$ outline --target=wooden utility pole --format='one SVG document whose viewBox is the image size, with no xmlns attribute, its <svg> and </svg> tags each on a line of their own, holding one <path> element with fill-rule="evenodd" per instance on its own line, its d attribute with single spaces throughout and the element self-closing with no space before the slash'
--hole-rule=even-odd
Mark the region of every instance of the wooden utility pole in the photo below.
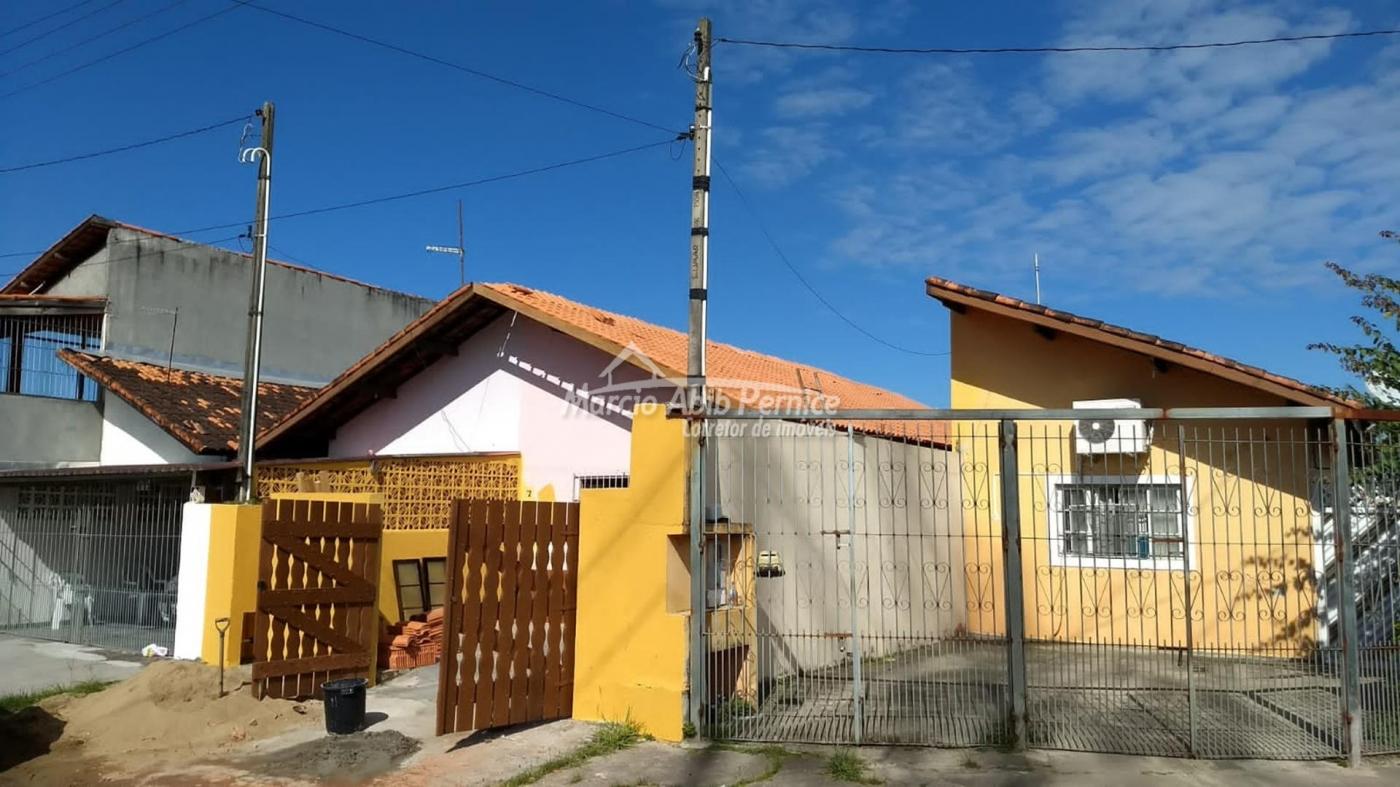
<svg viewBox="0 0 1400 787">
<path fill-rule="evenodd" d="M 252 228 L 253 258 L 248 328 L 242 396 L 240 431 L 238 453 L 241 474 L 239 500 L 247 503 L 255 500 L 254 470 L 254 444 L 257 436 L 258 386 L 261 361 L 268 234 L 267 224 L 270 199 L 271 159 L 273 147 L 275 106 L 269 100 L 257 113 L 261 119 L 260 145 L 240 152 L 240 158 L 246 162 L 257 160 L 258 165 L 257 194 L 254 223 Z"/>
<path fill-rule="evenodd" d="M 694 35 L 697 69 L 695 73 L 695 110 L 691 131 L 694 153 L 690 239 L 689 308 L 687 410 L 693 416 L 701 413 L 706 405 L 707 294 L 712 115 L 711 20 L 701 17 Z M 688 483 L 690 551 L 690 618 L 688 672 L 688 716 L 693 727 L 702 734 L 707 660 L 704 639 L 706 603 L 704 568 L 704 532 L 706 519 L 705 422 L 704 417 L 693 417 L 687 421 L 690 432 L 690 469 Z"/>
</svg>

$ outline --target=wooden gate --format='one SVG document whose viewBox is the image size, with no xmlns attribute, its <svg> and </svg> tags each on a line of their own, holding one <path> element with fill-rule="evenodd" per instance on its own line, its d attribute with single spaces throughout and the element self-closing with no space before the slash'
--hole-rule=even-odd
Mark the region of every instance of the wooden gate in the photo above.
<svg viewBox="0 0 1400 787">
<path fill-rule="evenodd" d="M 437 731 L 439 735 L 571 716 L 572 706 L 578 541 L 578 504 L 475 500 L 456 502 L 450 536 L 446 624 L 439 686 Z"/>
<path fill-rule="evenodd" d="M 290 698 L 317 696 L 324 681 L 348 677 L 372 677 L 373 656 L 379 633 L 376 602 L 382 517 L 377 504 L 302 500 L 275 500 L 264 503 L 256 615 L 253 637 L 254 661 L 252 667 L 253 695 Z"/>
</svg>

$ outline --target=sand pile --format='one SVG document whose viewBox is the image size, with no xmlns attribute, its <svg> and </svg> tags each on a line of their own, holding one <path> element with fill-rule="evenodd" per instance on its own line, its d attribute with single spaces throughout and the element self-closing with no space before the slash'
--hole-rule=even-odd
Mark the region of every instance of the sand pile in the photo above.
<svg viewBox="0 0 1400 787">
<path fill-rule="evenodd" d="M 218 697 L 218 669 L 194 662 L 168 661 L 152 664 L 132 678 L 93 695 L 72 700 L 56 711 L 66 723 L 61 741 L 80 741 L 85 755 L 104 756 L 135 751 L 209 752 L 242 743 L 252 738 L 264 738 L 301 726 L 321 723 L 319 703 L 301 704 L 275 699 L 257 700 L 252 697 L 250 685 L 232 687 L 224 697 Z"/>
<path fill-rule="evenodd" d="M 99 760 L 115 771 L 176 758 L 186 760 L 214 755 L 250 741 L 270 737 L 298 727 L 322 725 L 321 703 L 300 703 L 271 699 L 259 701 L 252 697 L 250 685 L 238 686 L 238 679 L 230 675 L 226 683 L 228 694 L 218 698 L 219 669 L 194 662 L 166 661 L 149 665 L 132 678 L 82 698 L 54 698 L 41 704 L 41 710 L 63 722 L 60 738 L 49 747 L 49 753 L 18 766 L 17 771 L 44 772 L 58 761 Z"/>
</svg>

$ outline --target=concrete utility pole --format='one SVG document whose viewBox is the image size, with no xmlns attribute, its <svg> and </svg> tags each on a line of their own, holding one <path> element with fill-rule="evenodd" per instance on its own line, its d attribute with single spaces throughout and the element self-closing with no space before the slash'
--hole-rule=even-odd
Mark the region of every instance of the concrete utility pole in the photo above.
<svg viewBox="0 0 1400 787">
<path fill-rule="evenodd" d="M 267 225 L 270 200 L 271 158 L 273 149 L 275 108 L 272 102 L 266 102 L 257 113 L 261 120 L 260 146 L 241 151 L 240 158 L 245 162 L 257 161 L 259 167 L 257 181 L 257 198 L 253 228 L 253 269 L 242 398 L 240 432 L 238 451 L 241 472 L 239 498 L 243 503 L 255 500 L 254 471 L 254 445 L 257 434 L 258 388 L 262 351 L 262 335 L 265 295 L 265 281 L 267 254 Z"/>
<path fill-rule="evenodd" d="M 688 370 L 688 405 L 692 412 L 703 408 L 706 370 L 708 252 L 712 120 L 711 25 L 709 18 L 701 18 L 695 33 L 697 68 L 695 79 L 695 107 L 692 134 L 694 153 L 691 217 Z"/>
<path fill-rule="evenodd" d="M 701 18 L 694 35 L 697 69 L 695 75 L 695 112 L 691 131 L 694 150 L 690 252 L 687 410 L 693 414 L 702 411 L 706 404 L 707 297 L 710 175 L 711 169 L 712 99 L 711 53 L 712 27 L 709 18 Z M 691 428 L 689 495 L 690 566 L 689 677 L 688 706 L 689 719 L 694 728 L 704 734 L 702 707 L 705 695 L 706 650 L 704 640 L 706 601 L 704 570 L 705 491 L 706 487 L 704 419 L 691 419 L 688 423 Z"/>
</svg>

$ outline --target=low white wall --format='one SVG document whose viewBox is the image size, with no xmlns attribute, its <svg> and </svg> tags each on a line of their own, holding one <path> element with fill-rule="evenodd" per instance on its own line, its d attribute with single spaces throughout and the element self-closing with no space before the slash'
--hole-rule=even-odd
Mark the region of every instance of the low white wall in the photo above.
<svg viewBox="0 0 1400 787">
<path fill-rule="evenodd" d="M 204 637 L 207 627 L 205 622 L 212 515 L 212 504 L 186 503 L 183 508 L 174 647 L 173 657 L 181 659 L 201 659 Z"/>
</svg>

